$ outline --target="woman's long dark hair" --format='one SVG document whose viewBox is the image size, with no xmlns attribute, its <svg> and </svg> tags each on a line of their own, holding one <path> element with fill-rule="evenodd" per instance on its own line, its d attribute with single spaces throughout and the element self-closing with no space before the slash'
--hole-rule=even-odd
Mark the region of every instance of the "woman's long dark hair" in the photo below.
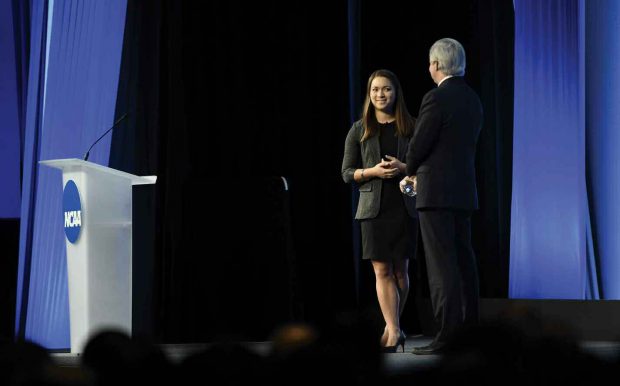
<svg viewBox="0 0 620 386">
<path fill-rule="evenodd" d="M 368 79 L 366 95 L 362 115 L 362 121 L 364 128 L 364 133 L 361 140 L 362 142 L 373 136 L 377 133 L 378 129 L 375 113 L 375 109 L 370 99 L 371 82 L 377 77 L 383 77 L 389 79 L 393 86 L 396 96 L 393 109 L 396 120 L 396 132 L 398 136 L 405 137 L 412 135 L 415 123 L 415 119 L 410 115 L 406 106 L 400 82 L 394 73 L 385 69 L 381 69 L 373 72 Z"/>
</svg>

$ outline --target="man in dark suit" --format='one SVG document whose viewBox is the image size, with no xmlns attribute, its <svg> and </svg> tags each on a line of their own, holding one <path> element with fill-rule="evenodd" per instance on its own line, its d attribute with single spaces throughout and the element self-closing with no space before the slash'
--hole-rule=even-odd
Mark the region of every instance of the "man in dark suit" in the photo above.
<svg viewBox="0 0 620 386">
<path fill-rule="evenodd" d="M 458 41 L 446 38 L 435 42 L 429 52 L 429 73 L 438 87 L 426 93 L 422 101 L 413 137 L 410 143 L 406 158 L 407 163 L 406 176 L 401 182 L 401 189 L 404 193 L 404 185 L 411 184 L 416 192 L 420 226 L 426 261 L 431 299 L 435 320 L 438 325 L 438 331 L 431 345 L 413 348 L 413 354 L 434 354 L 440 352 L 455 332 L 461 328 L 478 322 L 478 302 L 479 292 L 476 260 L 471 244 L 471 214 L 478 206 L 475 179 L 475 153 L 482 122 L 482 107 L 478 95 L 464 82 L 465 64 L 465 51 Z"/>
</svg>

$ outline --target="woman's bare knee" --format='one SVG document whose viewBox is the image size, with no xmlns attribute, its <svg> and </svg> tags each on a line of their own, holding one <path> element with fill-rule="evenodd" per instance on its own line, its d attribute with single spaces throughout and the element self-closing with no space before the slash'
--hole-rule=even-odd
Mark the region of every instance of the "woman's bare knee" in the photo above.
<svg viewBox="0 0 620 386">
<path fill-rule="evenodd" d="M 384 278 L 392 276 L 394 273 L 393 267 L 391 263 L 387 262 L 373 260 L 372 263 L 376 278 Z"/>
</svg>

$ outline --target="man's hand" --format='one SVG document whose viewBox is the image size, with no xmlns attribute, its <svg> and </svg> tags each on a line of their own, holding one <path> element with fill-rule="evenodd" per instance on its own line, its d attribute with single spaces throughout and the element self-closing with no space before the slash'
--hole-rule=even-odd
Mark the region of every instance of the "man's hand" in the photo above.
<svg viewBox="0 0 620 386">
<path fill-rule="evenodd" d="M 384 158 L 385 159 L 389 162 L 388 168 L 396 168 L 398 169 L 400 173 L 404 174 L 406 169 L 406 165 L 395 157 L 389 155 L 385 155 Z"/>
<path fill-rule="evenodd" d="M 407 176 L 402 179 L 399 184 L 400 189 L 402 193 L 405 193 L 405 185 L 409 185 L 413 186 L 413 191 L 416 192 L 417 190 L 417 180 L 415 175 L 413 176 Z"/>
</svg>

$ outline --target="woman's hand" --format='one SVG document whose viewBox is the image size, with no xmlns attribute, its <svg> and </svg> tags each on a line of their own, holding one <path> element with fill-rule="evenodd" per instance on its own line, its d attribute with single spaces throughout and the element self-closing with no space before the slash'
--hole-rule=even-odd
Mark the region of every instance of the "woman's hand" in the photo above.
<svg viewBox="0 0 620 386">
<path fill-rule="evenodd" d="M 399 170 L 397 167 L 393 167 L 392 164 L 393 161 L 381 161 L 372 168 L 371 169 L 373 176 L 384 179 L 387 179 L 395 177 L 399 175 Z"/>
</svg>

